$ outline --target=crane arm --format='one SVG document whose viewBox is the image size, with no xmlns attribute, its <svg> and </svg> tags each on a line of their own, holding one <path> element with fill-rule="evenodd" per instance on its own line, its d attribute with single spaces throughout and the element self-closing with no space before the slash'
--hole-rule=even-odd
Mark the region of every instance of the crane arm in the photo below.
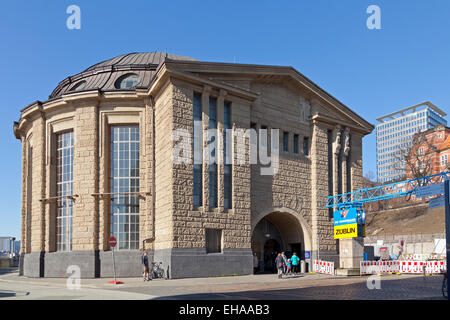
<svg viewBox="0 0 450 320">
<path fill-rule="evenodd" d="M 328 197 L 327 205 L 324 207 L 344 207 L 359 206 L 364 203 L 396 198 L 410 195 L 414 195 L 419 187 L 442 183 L 447 179 L 450 179 L 450 171 L 428 176 L 389 184 L 370 188 L 364 188 L 352 192 L 331 196 Z"/>
</svg>

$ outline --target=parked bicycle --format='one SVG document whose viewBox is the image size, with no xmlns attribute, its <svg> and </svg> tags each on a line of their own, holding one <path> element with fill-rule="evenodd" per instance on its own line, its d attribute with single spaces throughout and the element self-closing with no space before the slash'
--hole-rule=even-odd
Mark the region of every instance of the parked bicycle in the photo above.
<svg viewBox="0 0 450 320">
<path fill-rule="evenodd" d="M 448 293 L 447 280 L 447 273 L 444 273 L 443 275 L 442 292 L 443 296 L 446 298 L 448 297 Z"/>
<path fill-rule="evenodd" d="M 151 278 L 154 279 L 160 278 L 163 279 L 165 274 L 164 270 L 162 267 L 162 262 L 152 262 L 151 274 Z"/>
</svg>

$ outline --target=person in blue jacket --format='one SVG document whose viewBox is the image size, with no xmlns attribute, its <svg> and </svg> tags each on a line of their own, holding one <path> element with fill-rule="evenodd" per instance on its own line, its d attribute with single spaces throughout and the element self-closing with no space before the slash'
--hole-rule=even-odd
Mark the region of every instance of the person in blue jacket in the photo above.
<svg viewBox="0 0 450 320">
<path fill-rule="evenodd" d="M 143 275 L 144 282 L 145 281 L 150 281 L 151 279 L 151 277 L 149 275 L 149 263 L 147 251 L 144 251 L 143 255 L 142 256 L 142 265 L 144 270 Z"/>
<path fill-rule="evenodd" d="M 298 256 L 297 257 L 296 253 L 295 251 L 290 259 L 292 264 L 293 272 L 295 273 L 299 273 L 299 268 L 300 260 Z"/>
</svg>

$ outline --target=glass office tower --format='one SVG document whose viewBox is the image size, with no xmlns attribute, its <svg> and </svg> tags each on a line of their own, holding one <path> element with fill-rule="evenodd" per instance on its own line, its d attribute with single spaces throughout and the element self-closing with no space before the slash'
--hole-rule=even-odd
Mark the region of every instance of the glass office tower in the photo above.
<svg viewBox="0 0 450 320">
<path fill-rule="evenodd" d="M 406 178 L 406 171 L 405 164 L 399 160 L 404 153 L 412 146 L 413 136 L 416 132 L 424 131 L 440 124 L 447 125 L 447 121 L 444 118 L 447 114 L 429 102 L 421 103 L 387 115 L 377 119 L 380 123 L 376 127 L 376 138 L 377 144 L 376 148 L 377 162 L 377 181 L 381 183 L 386 183 L 392 181 L 398 181 Z"/>
</svg>

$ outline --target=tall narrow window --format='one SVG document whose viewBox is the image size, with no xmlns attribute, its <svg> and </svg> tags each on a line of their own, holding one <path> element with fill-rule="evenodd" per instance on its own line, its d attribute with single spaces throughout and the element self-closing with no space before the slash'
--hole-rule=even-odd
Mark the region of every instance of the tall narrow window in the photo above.
<svg viewBox="0 0 450 320">
<path fill-rule="evenodd" d="M 297 155 L 299 154 L 299 136 L 298 134 L 294 134 L 293 141 L 293 153 Z"/>
<path fill-rule="evenodd" d="M 259 137 L 260 144 L 259 148 L 263 149 L 266 153 L 268 156 L 270 152 L 269 147 L 269 140 L 268 131 L 268 127 L 264 125 L 263 124 L 260 128 Z"/>
<path fill-rule="evenodd" d="M 309 156 L 309 139 L 308 137 L 304 137 L 303 144 L 303 152 L 305 156 Z"/>
<path fill-rule="evenodd" d="M 258 155 L 257 156 L 258 150 L 258 137 L 257 124 L 251 121 L 250 126 L 250 164 L 251 166 L 257 163 L 257 159 Z"/>
<path fill-rule="evenodd" d="M 194 206 L 198 207 L 202 206 L 202 176 L 203 153 L 202 140 L 202 113 L 201 94 L 197 93 L 194 93 L 193 109 L 194 130 L 194 134 L 193 145 L 194 153 L 193 192 L 193 198 Z"/>
<path fill-rule="evenodd" d="M 224 156 L 224 208 L 229 210 L 232 206 L 232 163 L 231 154 L 227 153 L 227 150 L 230 146 L 227 145 L 227 140 L 226 138 L 227 130 L 229 130 L 228 134 L 231 135 L 231 102 L 225 102 L 224 107 L 224 137 L 223 135 Z"/>
<path fill-rule="evenodd" d="M 289 143 L 289 133 L 287 132 L 283 132 L 283 150 L 284 152 L 288 152 L 289 150 L 288 141 Z"/>
<path fill-rule="evenodd" d="M 111 202 L 111 235 L 116 237 L 118 244 L 117 248 L 120 250 L 126 250 L 139 249 L 139 198 L 137 192 L 139 192 L 139 126 L 115 126 L 111 128 L 111 178 L 110 182 Z"/>
<path fill-rule="evenodd" d="M 210 97 L 209 104 L 209 131 L 211 137 L 209 143 L 210 152 L 209 175 L 209 206 L 212 208 L 216 208 L 218 205 L 218 195 L 217 190 L 218 186 L 217 181 L 217 171 L 216 152 L 217 142 L 215 133 L 217 129 L 217 99 Z"/>
<path fill-rule="evenodd" d="M 73 147 L 74 145 L 73 132 L 57 134 L 57 196 L 56 235 L 57 235 L 56 246 L 57 251 L 72 251 L 72 228 L 73 206 L 72 200 L 65 197 L 73 194 Z"/>
</svg>

